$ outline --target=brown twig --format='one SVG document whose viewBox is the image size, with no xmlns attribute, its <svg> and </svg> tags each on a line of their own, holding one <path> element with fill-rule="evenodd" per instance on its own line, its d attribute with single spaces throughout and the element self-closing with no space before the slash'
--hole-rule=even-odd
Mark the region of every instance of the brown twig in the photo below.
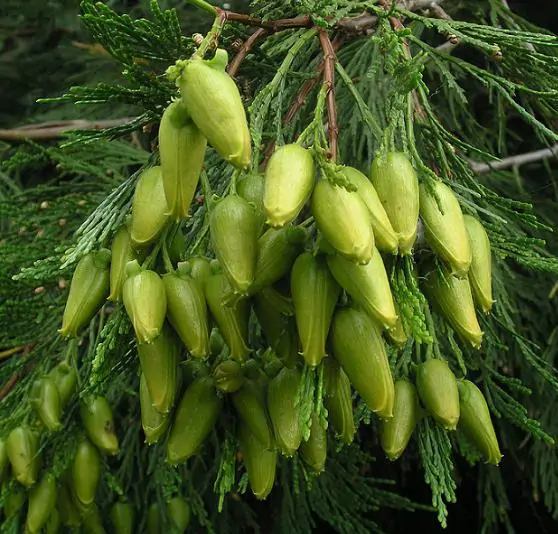
<svg viewBox="0 0 558 534">
<path fill-rule="evenodd" d="M 319 82 L 324 68 L 324 58 L 317 64 L 315 76 L 307 80 L 302 86 L 295 97 L 283 120 L 283 125 L 286 126 L 290 124 L 296 115 L 305 103 L 306 99 Z M 267 145 L 264 151 L 263 167 L 273 152 L 275 145 L 275 141 L 271 140 Z M 331 42 L 334 53 L 340 49 L 345 40 L 344 36 L 336 35 L 332 42 Z"/>
<path fill-rule="evenodd" d="M 0 388 L 0 401 L 6 397 L 15 386 L 20 379 L 32 369 L 35 367 L 35 363 L 31 361 L 24 369 L 20 369 L 17 371 L 15 371 L 5 384 Z M 31 343 L 22 347 L 24 348 L 18 347 L 18 349 L 23 349 L 22 357 L 27 357 L 35 344 Z"/>
<path fill-rule="evenodd" d="M 244 60 L 248 53 L 250 52 L 257 40 L 267 35 L 269 31 L 264 28 L 259 28 L 254 31 L 242 45 L 233 59 L 228 66 L 227 69 L 228 74 L 233 77 L 235 76 L 241 64 Z"/>
<path fill-rule="evenodd" d="M 323 82 L 326 88 L 328 123 L 329 145 L 331 160 L 336 162 L 337 154 L 337 146 L 339 129 L 337 123 L 337 111 L 335 95 L 335 68 L 336 56 L 330 38 L 326 30 L 320 30 L 319 37 L 324 59 Z"/>
<path fill-rule="evenodd" d="M 6 397 L 9 393 L 15 386 L 23 374 L 22 371 L 16 371 L 0 389 L 0 400 Z"/>
<path fill-rule="evenodd" d="M 27 345 L 23 345 L 23 346 L 16 347 L 4 350 L 0 352 L 0 361 L 7 359 L 14 355 L 23 350 L 27 347 Z"/>
<path fill-rule="evenodd" d="M 0 129 L 0 139 L 10 141 L 33 140 L 44 140 L 53 139 L 61 136 L 66 132 L 73 130 L 101 130 L 113 127 L 125 125 L 136 119 L 132 117 L 125 117 L 125 118 L 95 121 L 79 120 L 57 121 L 51 121 L 42 123 L 27 125 L 11 129 Z"/>
<path fill-rule="evenodd" d="M 296 28 L 311 27 L 313 23 L 310 17 L 306 15 L 285 19 L 281 19 L 266 21 L 249 15 L 216 8 L 219 17 L 223 18 L 224 21 L 230 21 L 239 22 L 251 26 L 256 26 L 267 30 L 274 33 L 285 29 Z"/>
</svg>

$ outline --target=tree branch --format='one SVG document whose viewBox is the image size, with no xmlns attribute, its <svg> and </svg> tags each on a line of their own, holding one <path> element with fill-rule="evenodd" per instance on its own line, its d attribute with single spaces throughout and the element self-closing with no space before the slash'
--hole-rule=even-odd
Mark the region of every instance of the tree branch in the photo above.
<svg viewBox="0 0 558 534">
<path fill-rule="evenodd" d="M 285 126 L 289 125 L 293 120 L 298 112 L 304 104 L 308 96 L 316 86 L 318 84 L 324 68 L 324 58 L 317 64 L 315 76 L 307 80 L 302 86 L 295 97 L 283 120 L 284 127 Z M 334 53 L 340 49 L 344 41 L 343 35 L 336 35 L 331 44 Z M 264 158 L 263 163 L 265 164 L 273 152 L 275 145 L 275 141 L 270 141 L 266 147 L 264 153 Z"/>
<path fill-rule="evenodd" d="M 306 15 L 285 19 L 281 19 L 265 21 L 256 17 L 249 15 L 223 10 L 219 8 L 216 8 L 218 14 L 222 14 L 226 21 L 230 21 L 239 22 L 251 26 L 256 26 L 267 30 L 271 32 L 276 32 L 291 28 L 298 28 L 311 27 L 313 24 L 311 18 Z"/>
<path fill-rule="evenodd" d="M 267 35 L 268 34 L 268 30 L 264 28 L 259 28 L 254 31 L 242 45 L 233 59 L 228 66 L 227 69 L 228 74 L 233 77 L 235 76 L 241 64 L 249 52 L 250 52 L 257 40 Z"/>
<path fill-rule="evenodd" d="M 20 369 L 14 372 L 10 378 L 4 383 L 0 389 L 0 401 L 6 397 L 15 386 L 21 378 L 27 374 L 31 370 L 36 366 L 35 362 L 29 362 L 24 369 Z M 34 342 L 21 347 L 16 348 L 18 353 L 22 348 L 22 357 L 27 357 L 34 345 Z M 10 356 L 16 353 L 17 352 L 13 352 Z"/>
<path fill-rule="evenodd" d="M 513 167 L 518 167 L 522 165 L 556 157 L 558 157 L 558 144 L 548 148 L 511 156 L 498 161 L 487 163 L 482 163 L 471 161 L 468 162 L 473 172 L 480 174 L 490 172 L 494 170 L 501 170 Z"/>
<path fill-rule="evenodd" d="M 337 123 L 337 111 L 335 95 L 335 68 L 336 56 L 330 38 L 326 30 L 320 30 L 319 35 L 320 42 L 322 49 L 324 58 L 323 81 L 326 88 L 328 119 L 328 128 L 330 153 L 332 161 L 336 161 L 337 155 L 337 146 L 339 129 Z"/>
<path fill-rule="evenodd" d="M 100 130 L 125 125 L 134 121 L 135 117 L 123 117 L 125 118 L 94 121 L 81 120 L 53 121 L 27 125 L 11 129 L 0 129 L 0 140 L 12 141 L 35 140 L 47 140 L 57 138 L 61 136 L 66 132 L 74 130 Z"/>
</svg>

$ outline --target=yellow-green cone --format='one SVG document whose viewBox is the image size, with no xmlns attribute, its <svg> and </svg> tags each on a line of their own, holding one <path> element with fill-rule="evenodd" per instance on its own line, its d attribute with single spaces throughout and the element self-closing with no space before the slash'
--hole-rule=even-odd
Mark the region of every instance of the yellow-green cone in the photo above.
<svg viewBox="0 0 558 534">
<path fill-rule="evenodd" d="M 394 383 L 380 329 L 372 318 L 363 310 L 352 308 L 344 308 L 335 312 L 331 327 L 331 339 L 334 357 L 340 364 L 356 390 L 366 403 L 369 409 L 383 419 L 393 417 L 394 397 Z"/>
<path fill-rule="evenodd" d="M 59 396 L 61 408 L 63 409 L 67 404 L 74 393 L 77 385 L 78 376 L 77 369 L 72 365 L 62 361 L 55 366 L 49 373 L 49 377 L 55 382 Z"/>
<path fill-rule="evenodd" d="M 140 389 L 139 393 L 141 413 L 141 421 L 146 443 L 150 445 L 157 443 L 167 430 L 170 422 L 169 412 L 161 412 L 157 410 L 153 403 L 151 396 L 147 387 L 147 381 L 145 376 L 142 372 L 140 379 Z"/>
<path fill-rule="evenodd" d="M 372 317 L 378 321 L 385 328 L 391 328 L 396 325 L 397 317 L 395 306 L 386 270 L 381 255 L 375 249 L 371 261 L 366 265 L 360 265 L 337 254 L 327 256 L 327 264 L 333 276 L 350 297 Z"/>
<path fill-rule="evenodd" d="M 134 534 L 137 532 L 134 528 L 135 516 L 135 512 L 133 507 L 130 503 L 123 501 L 119 501 L 114 503 L 110 510 L 110 517 L 114 530 L 114 534 Z"/>
<path fill-rule="evenodd" d="M 6 442 L 7 455 L 11 465 L 13 477 L 20 483 L 27 487 L 31 487 L 36 482 L 41 461 L 39 451 L 39 438 L 36 432 L 25 426 L 20 426 L 12 430 L 8 436 Z"/>
<path fill-rule="evenodd" d="M 44 376 L 34 381 L 29 392 L 29 400 L 31 405 L 35 410 L 41 422 L 48 430 L 52 432 L 60 430 L 63 426 L 61 420 L 62 412 L 62 408 L 59 391 L 54 380 L 48 376 Z"/>
<path fill-rule="evenodd" d="M 118 230 L 113 239 L 111 246 L 110 284 L 110 293 L 107 299 L 114 302 L 122 300 L 122 289 L 126 276 L 126 266 L 128 262 L 137 259 L 137 254 L 131 246 L 131 240 L 128 228 L 124 226 Z"/>
<path fill-rule="evenodd" d="M 408 336 L 405 330 L 400 312 L 396 302 L 394 301 L 395 306 L 395 310 L 397 314 L 397 320 L 394 326 L 388 329 L 387 332 L 389 338 L 391 342 L 401 348 L 408 341 Z"/>
<path fill-rule="evenodd" d="M 326 407 L 328 411 L 328 423 L 332 425 L 336 437 L 346 444 L 352 443 L 356 431 L 354 421 L 351 385 L 348 377 L 337 361 L 333 358 L 327 358 L 324 362 L 324 370 L 326 394 L 324 401 Z"/>
<path fill-rule="evenodd" d="M 255 269 L 258 246 L 258 232 L 255 211 L 246 200 L 237 195 L 229 195 L 217 203 L 210 212 L 209 220 L 212 246 L 223 271 L 235 293 L 246 295 L 254 280 Z"/>
<path fill-rule="evenodd" d="M 107 454 L 114 455 L 119 452 L 119 446 L 118 439 L 115 433 L 113 416 L 111 407 L 105 397 L 97 396 L 86 402 L 82 402 L 80 411 L 82 423 L 87 433 L 89 438 L 96 446 Z"/>
<path fill-rule="evenodd" d="M 366 205 L 370 213 L 375 242 L 376 246 L 380 251 L 392 254 L 396 254 L 398 249 L 398 238 L 393 228 L 376 190 L 369 179 L 362 173 L 358 170 L 352 167 L 343 167 L 342 174 L 351 184 L 357 188 L 357 193 L 362 199 Z"/>
<path fill-rule="evenodd" d="M 192 356 L 199 358 L 205 358 L 209 352 L 209 330 L 207 305 L 203 289 L 203 282 L 182 274 L 179 268 L 177 272 L 165 274 L 162 279 L 165 288 L 167 303 L 167 314 L 169 321 Z"/>
<path fill-rule="evenodd" d="M 51 512 L 46 524 L 45 530 L 45 534 L 59 534 L 62 526 L 60 515 L 56 507 L 51 511 Z"/>
<path fill-rule="evenodd" d="M 492 297 L 492 268 L 491 245 L 487 234 L 481 222 L 469 215 L 465 215 L 464 218 L 467 231 L 472 252 L 472 259 L 469 271 L 469 280 L 474 301 L 481 309 L 485 313 L 489 313 L 493 305 L 494 301 Z"/>
<path fill-rule="evenodd" d="M 163 534 L 163 517 L 161 508 L 158 504 L 154 502 L 149 507 L 147 513 L 147 534 Z"/>
<path fill-rule="evenodd" d="M 311 152 L 297 144 L 288 144 L 280 147 L 274 152 L 269 161 L 265 173 L 264 196 L 264 206 L 267 216 L 267 224 L 273 227 L 281 227 L 291 222 L 296 218 L 311 195 L 315 181 L 315 166 Z"/>
<path fill-rule="evenodd" d="M 458 390 L 456 377 L 449 367 L 446 361 L 438 359 L 430 359 L 418 366 L 416 373 L 416 385 L 419 396 L 422 403 L 435 420 L 447 430 L 455 430 L 457 426 L 460 416 L 460 407 Z"/>
<path fill-rule="evenodd" d="M 175 334 L 166 324 L 160 335 L 148 344 L 138 344 L 137 347 L 142 373 L 145 377 L 147 390 L 154 408 L 161 413 L 168 413 L 174 405 L 178 386 L 178 365 L 180 353 L 180 347 Z"/>
<path fill-rule="evenodd" d="M 239 363 L 233 360 L 225 360 L 216 366 L 212 374 L 214 385 L 218 390 L 227 393 L 233 393 L 239 390 L 243 385 L 245 381 L 242 368 Z"/>
<path fill-rule="evenodd" d="M 482 341 L 483 333 L 477 320 L 470 286 L 468 278 L 457 278 L 446 273 L 442 275 L 436 268 L 426 276 L 425 284 L 429 295 L 435 305 L 449 324 L 464 340 L 469 342 L 475 348 L 480 348 Z"/>
<path fill-rule="evenodd" d="M 395 391 L 395 398 L 393 418 L 381 422 L 381 433 L 380 438 L 381 446 L 388 459 L 393 461 L 399 458 L 405 450 L 413 432 L 419 417 L 419 405 L 417 392 L 415 386 L 407 380 L 401 379 L 396 381 L 394 385 Z"/>
<path fill-rule="evenodd" d="M 29 502 L 26 523 L 26 532 L 29 534 L 36 534 L 45 526 L 51 514 L 55 507 L 57 494 L 56 489 L 56 482 L 54 478 L 51 474 L 45 474 L 42 478 L 29 492 Z"/>
<path fill-rule="evenodd" d="M 436 181 L 430 188 L 422 183 L 420 187 L 420 215 L 424 226 L 425 238 L 430 247 L 450 268 L 451 274 L 460 277 L 466 276 L 471 262 L 471 250 L 468 235 L 460 205 L 457 199 L 450 188 L 441 181 Z"/>
<path fill-rule="evenodd" d="M 295 403 L 301 378 L 301 374 L 296 368 L 290 369 L 285 367 L 269 382 L 267 396 L 267 402 L 268 410 L 274 431 L 277 445 L 282 454 L 288 457 L 293 456 L 300 446 L 302 439 L 302 430 L 300 424 L 300 406 Z"/>
<path fill-rule="evenodd" d="M 237 194 L 248 201 L 255 211 L 258 231 L 256 235 L 260 236 L 264 227 L 266 219 L 266 214 L 264 206 L 264 194 L 265 182 L 263 174 L 252 173 L 237 182 Z"/>
<path fill-rule="evenodd" d="M 341 254 L 351 260 L 361 264 L 368 264 L 374 252 L 374 235 L 371 223 L 371 218 L 368 208 L 358 193 L 349 191 L 343 187 L 332 184 L 327 179 L 322 179 L 316 184 L 312 195 L 311 210 L 316 222 L 317 227 L 331 245 Z"/>
<path fill-rule="evenodd" d="M 322 426 L 316 413 L 313 413 L 311 420 L 311 427 L 309 439 L 301 443 L 300 450 L 301 456 L 303 460 L 314 473 L 319 474 L 324 471 L 327 457 L 327 430 Z"/>
<path fill-rule="evenodd" d="M 12 490 L 7 495 L 3 504 L 3 512 L 6 518 L 10 519 L 17 515 L 26 502 L 27 498 L 27 492 L 23 487 L 19 485 L 14 485 L 16 486 L 12 486 Z M 3 484 L 2 490 L 5 490 L 7 484 Z"/>
<path fill-rule="evenodd" d="M 241 424 L 239 440 L 251 490 L 257 499 L 262 500 L 266 499 L 273 488 L 275 480 L 277 457 L 277 451 L 274 449 L 270 450 L 254 435 L 246 424 Z"/>
<path fill-rule="evenodd" d="M 60 515 L 60 519 L 63 525 L 69 527 L 79 527 L 82 521 L 76 504 L 75 504 L 71 494 L 70 485 L 67 481 L 62 481 L 62 483 L 58 486 L 56 507 Z"/>
<path fill-rule="evenodd" d="M 215 425 L 221 412 L 222 400 L 214 388 L 212 377 L 200 376 L 189 385 L 179 403 L 170 432 L 167 444 L 167 461 L 171 464 L 177 464 L 185 461 L 196 453 Z"/>
<path fill-rule="evenodd" d="M 107 249 L 101 249 L 97 252 L 86 254 L 78 263 L 73 275 L 67 300 L 63 315 L 62 326 L 59 331 L 62 336 L 67 337 L 77 336 L 81 329 L 87 325 L 102 306 L 109 293 L 109 265 L 112 253 Z"/>
<path fill-rule="evenodd" d="M 231 290 L 229 283 L 223 274 L 219 274 L 206 278 L 204 285 L 204 289 L 208 306 L 230 351 L 231 358 L 241 363 L 248 359 L 250 352 L 248 345 L 249 304 L 247 300 L 241 300 L 236 303 L 234 307 L 225 305 L 224 300 Z"/>
<path fill-rule="evenodd" d="M 406 155 L 400 152 L 390 152 L 375 159 L 371 167 L 371 179 L 398 239 L 399 254 L 403 255 L 410 254 L 416 239 L 419 210 L 419 188 L 418 179 L 414 169 Z"/>
<path fill-rule="evenodd" d="M 326 355 L 326 341 L 333 313 L 340 294 L 341 289 L 329 271 L 325 260 L 320 257 L 315 257 L 309 252 L 305 252 L 296 259 L 291 272 L 291 292 L 293 301 L 298 332 L 302 347 L 302 355 L 309 366 L 316 367 Z"/>
<path fill-rule="evenodd" d="M 273 437 L 271 427 L 267 413 L 264 393 L 252 380 L 245 379 L 241 388 L 231 395 L 233 404 L 241 420 L 248 426 L 250 430 L 262 444 L 267 449 L 271 449 L 273 445 Z"/>
<path fill-rule="evenodd" d="M 71 469 L 71 485 L 76 502 L 82 508 L 87 508 L 93 506 L 96 496 L 97 489 L 101 474 L 101 458 L 96 448 L 90 441 L 85 439 L 78 444 L 72 464 Z M 68 505 L 67 515 L 72 515 L 72 506 Z M 62 494 L 62 498 L 66 497 Z"/>
<path fill-rule="evenodd" d="M 487 462 L 494 465 L 498 465 L 502 457 L 488 407 L 484 396 L 478 387 L 470 381 L 466 380 L 462 380 L 458 382 L 459 397 L 461 413 L 458 428 L 463 431 L 484 456 Z"/>
<path fill-rule="evenodd" d="M 182 71 L 180 77 L 176 80 L 181 92 L 182 102 L 193 121 L 216 151 L 227 161 L 238 168 L 247 168 L 251 161 L 251 140 L 244 108 L 238 88 L 234 81 L 224 70 L 228 60 L 226 50 L 218 49 L 213 59 L 208 61 L 195 57 L 180 64 Z"/>
<path fill-rule="evenodd" d="M 303 248 L 303 244 L 308 235 L 305 229 L 299 226 L 287 226 L 279 229 L 270 228 L 258 239 L 257 258 L 255 266 L 254 282 L 250 288 L 249 293 L 254 295 L 265 287 L 269 286 L 276 282 L 288 274 L 296 258 Z"/>
<path fill-rule="evenodd" d="M 166 503 L 167 513 L 171 523 L 177 533 L 182 534 L 185 532 L 190 523 L 191 513 L 190 506 L 183 497 L 175 496 Z"/>
<path fill-rule="evenodd" d="M 141 268 L 135 259 L 126 266 L 127 277 L 123 289 L 123 302 L 127 313 L 133 326 L 137 339 L 139 343 L 150 343 L 159 335 L 162 330 L 167 310 L 167 305 L 165 287 L 162 280 L 156 272 Z"/>
<path fill-rule="evenodd" d="M 106 531 L 103 526 L 102 518 L 97 505 L 95 503 L 91 508 L 86 510 L 82 511 L 82 530 L 83 534 L 106 534 Z"/>
<path fill-rule="evenodd" d="M 282 295 L 272 287 L 268 286 L 256 294 L 253 299 L 253 308 L 268 345 L 286 365 L 290 366 L 290 362 L 294 362 L 298 359 L 299 343 L 299 337 L 294 316 L 294 308 L 291 300 Z"/>
<path fill-rule="evenodd" d="M 130 235 L 132 244 L 134 248 L 139 249 L 145 248 L 154 242 L 169 220 L 169 210 L 165 194 L 163 183 L 162 171 L 160 166 L 155 166 L 145 170 L 140 176 L 137 183 L 132 204 L 132 214 L 130 226 Z"/>
<path fill-rule="evenodd" d="M 175 101 L 170 104 L 163 113 L 159 128 L 159 149 L 164 189 L 168 207 L 172 218 L 177 221 L 186 216 L 195 193 L 204 159 L 207 142 L 206 138 L 188 116 L 184 107 L 180 101 Z"/>
<path fill-rule="evenodd" d="M 204 257 L 199 256 L 195 256 L 189 258 L 186 262 L 182 262 L 178 264 L 178 271 L 182 273 L 181 268 L 183 265 L 187 265 L 188 274 L 193 279 L 201 281 L 211 276 L 212 272 L 209 259 Z"/>
</svg>

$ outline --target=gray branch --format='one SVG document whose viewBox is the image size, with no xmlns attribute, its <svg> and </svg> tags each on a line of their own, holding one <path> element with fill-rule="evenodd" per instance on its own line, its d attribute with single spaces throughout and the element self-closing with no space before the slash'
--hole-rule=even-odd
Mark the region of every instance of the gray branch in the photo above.
<svg viewBox="0 0 558 534">
<path fill-rule="evenodd" d="M 518 167 L 526 164 L 548 159 L 555 157 L 558 157 L 558 143 L 549 148 L 547 148 L 508 157 L 498 161 L 487 163 L 481 163 L 472 161 L 468 161 L 472 171 L 478 174 L 486 173 L 495 170 L 501 170 L 513 167 Z"/>
<path fill-rule="evenodd" d="M 93 121 L 83 120 L 53 121 L 27 125 L 11 129 L 0 129 L 0 140 L 12 141 L 33 140 L 44 140 L 53 139 L 61 136 L 66 132 L 73 130 L 101 130 L 124 125 L 133 121 L 134 117 L 126 117 L 118 119 Z"/>
</svg>

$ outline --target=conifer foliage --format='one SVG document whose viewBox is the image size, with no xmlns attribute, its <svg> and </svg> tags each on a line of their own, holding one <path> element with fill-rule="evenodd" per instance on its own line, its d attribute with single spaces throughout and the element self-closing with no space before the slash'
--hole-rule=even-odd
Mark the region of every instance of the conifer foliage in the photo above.
<svg viewBox="0 0 558 534">
<path fill-rule="evenodd" d="M 0 279 L 0 491 L 1 532 L 249 532 L 309 533 L 323 523 L 340 533 L 383 532 L 377 509 L 431 510 L 445 528 L 449 504 L 459 499 L 458 465 L 476 472 L 482 503 L 482 532 L 496 532 L 501 523 L 511 530 L 503 470 L 516 466 L 519 446 L 532 447 L 533 485 L 551 514 L 557 515 L 558 461 L 553 447 L 558 421 L 551 408 L 558 398 L 552 301 L 540 305 L 532 299 L 550 288 L 558 272 L 558 260 L 545 243 L 553 218 L 508 183 L 509 172 L 480 172 L 504 154 L 516 129 L 527 133 L 542 147 L 558 142 L 554 119 L 558 111 L 558 39 L 518 16 L 501 0 L 458 3 L 416 0 L 252 1 L 246 13 L 191 0 L 206 23 L 187 35 L 175 9 L 164 9 L 154 0 L 146 18 L 117 12 L 105 3 L 82 0 L 81 19 L 93 41 L 122 68 L 121 80 L 71 88 L 44 104 L 134 110 L 135 116 L 107 127 L 74 132 L 57 145 L 23 144 L 4 159 L 0 179 L 2 239 Z M 428 506 L 410 501 L 402 489 L 368 473 L 389 460 L 402 470 L 420 470 L 433 496 Z M 53 182 L 25 189 L 14 180 L 20 171 L 53 161 L 61 175 Z"/>
</svg>

